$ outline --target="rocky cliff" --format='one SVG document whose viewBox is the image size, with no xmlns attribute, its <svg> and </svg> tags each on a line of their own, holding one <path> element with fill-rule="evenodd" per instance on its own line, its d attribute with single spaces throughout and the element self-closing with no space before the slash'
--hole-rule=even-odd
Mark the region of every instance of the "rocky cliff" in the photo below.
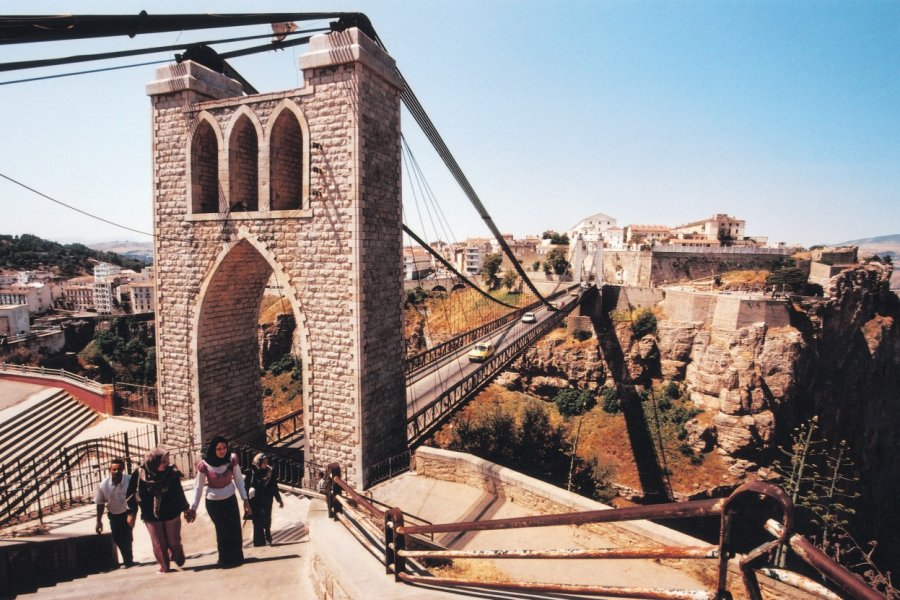
<svg viewBox="0 0 900 600">
<path fill-rule="evenodd" d="M 770 328 L 764 321 L 736 329 L 716 328 L 705 322 L 670 321 L 657 306 L 657 332 L 635 339 L 628 323 L 618 323 L 607 314 L 595 322 L 600 342 L 576 351 L 554 340 L 530 350 L 517 366 L 525 389 L 548 395 L 548 382 L 559 388 L 571 384 L 592 388 L 611 381 L 623 387 L 649 385 L 653 380 L 668 379 L 682 383 L 697 407 L 704 410 L 703 418 L 687 423 L 688 441 L 697 451 L 714 450 L 731 462 L 736 481 L 772 460 L 774 448 L 787 442 L 794 426 L 816 414 L 826 438 L 833 441 L 847 440 L 854 451 L 863 490 L 860 511 L 867 511 L 867 534 L 881 531 L 882 543 L 890 546 L 889 552 L 900 556 L 898 533 L 884 537 L 883 531 L 900 532 L 900 523 L 895 508 L 900 488 L 900 470 L 891 465 L 900 448 L 900 304 L 889 286 L 892 267 L 868 263 L 843 272 L 831 279 L 822 298 L 797 298 L 790 300 L 790 325 Z"/>
</svg>

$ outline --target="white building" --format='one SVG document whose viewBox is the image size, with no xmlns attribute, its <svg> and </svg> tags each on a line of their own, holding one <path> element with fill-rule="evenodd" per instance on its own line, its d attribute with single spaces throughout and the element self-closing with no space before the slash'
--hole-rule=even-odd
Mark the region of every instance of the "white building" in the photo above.
<svg viewBox="0 0 900 600">
<path fill-rule="evenodd" d="M 742 240 L 744 236 L 745 221 L 725 214 L 716 214 L 709 218 L 689 223 L 672 228 L 672 233 L 681 238 L 699 237 L 710 240 Z"/>
<path fill-rule="evenodd" d="M 406 280 L 419 280 L 435 272 L 435 260 L 430 253 L 422 248 L 414 247 L 405 247 L 403 250 L 403 262 L 404 276 Z"/>
<path fill-rule="evenodd" d="M 122 267 L 108 263 L 101 262 L 94 267 L 94 277 L 96 281 L 100 281 L 112 276 L 117 275 L 123 271 Z"/>
<path fill-rule="evenodd" d="M 610 230 L 617 227 L 617 223 L 616 219 L 602 213 L 597 213 L 582 220 L 574 226 L 567 232 L 570 240 L 576 240 L 579 235 L 589 251 L 595 251 L 598 244 L 603 243 L 609 247 L 608 234 Z"/>
<path fill-rule="evenodd" d="M 30 332 L 29 311 L 27 306 L 23 304 L 15 305 L 4 304 L 0 301 L 0 336 L 10 336 L 26 334 Z"/>
<path fill-rule="evenodd" d="M 97 313 L 103 315 L 113 314 L 113 284 L 109 281 L 95 281 L 93 284 L 93 295 L 94 307 Z"/>
<path fill-rule="evenodd" d="M 0 305 L 26 305 L 27 309 L 30 314 L 42 314 L 52 307 L 53 299 L 53 295 L 50 286 L 40 283 L 17 284 L 19 283 L 0 289 Z"/>
<path fill-rule="evenodd" d="M 155 299 L 154 286 L 153 282 L 135 282 L 129 284 L 132 307 L 132 311 L 134 314 L 154 312 L 155 308 Z"/>
<path fill-rule="evenodd" d="M 456 250 L 455 261 L 455 266 L 458 271 L 471 276 L 477 275 L 482 271 L 485 254 L 484 248 L 478 245 L 467 245 L 466 247 Z"/>
</svg>

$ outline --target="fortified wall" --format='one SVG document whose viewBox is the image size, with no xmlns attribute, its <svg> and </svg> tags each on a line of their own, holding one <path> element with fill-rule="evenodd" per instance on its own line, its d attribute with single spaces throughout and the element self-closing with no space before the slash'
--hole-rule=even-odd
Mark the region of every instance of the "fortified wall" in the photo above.
<svg viewBox="0 0 900 600">
<path fill-rule="evenodd" d="M 147 89 L 152 101 L 154 210 L 159 398 L 163 443 L 176 447 L 197 447 L 217 433 L 232 437 L 261 437 L 263 423 L 259 371 L 258 313 L 267 282 L 273 272 L 297 323 L 291 350 L 302 362 L 306 458 L 321 464 L 339 462 L 355 485 L 365 486 L 366 468 L 405 449 L 405 399 L 402 327 L 402 211 L 400 193 L 400 81 L 392 59 L 364 34 L 354 28 L 314 37 L 301 61 L 303 88 L 245 97 L 239 83 L 192 61 L 162 68 Z"/>
<path fill-rule="evenodd" d="M 678 281 L 705 279 L 726 271 L 746 269 L 748 270 L 769 269 L 774 261 L 782 259 L 784 255 L 780 251 L 750 248 L 724 248 L 717 252 L 686 252 L 632 251 L 603 250 L 603 280 L 629 286 L 645 287 L 661 285 Z"/>
<path fill-rule="evenodd" d="M 713 327 L 732 331 L 758 323 L 765 323 L 767 327 L 782 327 L 790 324 L 787 300 L 756 295 L 687 291 L 668 288 L 605 285 L 602 290 L 603 310 L 606 314 L 613 311 L 628 311 L 640 308 L 652 308 L 658 305 L 669 319 L 675 321 L 708 323 Z"/>
</svg>

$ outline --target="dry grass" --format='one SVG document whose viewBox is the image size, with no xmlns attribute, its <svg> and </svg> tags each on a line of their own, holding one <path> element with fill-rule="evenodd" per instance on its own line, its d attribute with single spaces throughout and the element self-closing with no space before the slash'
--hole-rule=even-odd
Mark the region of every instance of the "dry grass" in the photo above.
<svg viewBox="0 0 900 600">
<path fill-rule="evenodd" d="M 289 302 L 281 297 L 272 295 L 264 295 L 261 306 L 258 323 L 265 324 L 274 323 L 278 314 L 291 314 L 291 308 Z"/>
<path fill-rule="evenodd" d="M 586 460 L 594 459 L 611 470 L 613 483 L 640 491 L 641 486 L 634 449 L 631 444 L 624 416 L 620 413 L 614 415 L 608 414 L 598 405 L 583 416 L 577 455 Z M 689 457 L 682 454 L 678 448 L 682 443 L 671 428 L 663 424 L 662 436 L 666 459 L 665 463 L 671 472 L 669 479 L 674 493 L 688 495 L 734 481 L 717 452 L 705 453 L 703 463 L 692 464 Z M 461 410 L 461 415 L 474 417 L 480 414 L 505 411 L 516 413 L 516 407 L 531 396 L 518 392 L 513 392 L 493 383 Z M 545 402 L 553 423 L 563 422 L 569 436 L 572 440 L 579 420 L 574 417 L 565 422 L 552 402 Z M 436 445 L 443 446 L 449 442 L 453 420 L 435 436 Z M 647 423 L 656 438 L 655 425 L 651 406 L 653 401 L 646 401 L 644 406 Z M 710 418 L 701 412 L 696 418 L 703 420 Z M 658 462 L 662 465 L 663 461 L 657 449 Z"/>
<path fill-rule="evenodd" d="M 292 373 L 288 372 L 276 375 L 266 372 L 261 377 L 261 384 L 263 391 L 263 414 L 264 422 L 269 422 L 296 410 L 302 408 L 302 381 L 292 379 Z M 271 390 L 271 394 L 266 394 L 267 389 Z"/>
<path fill-rule="evenodd" d="M 486 582 L 510 582 L 511 578 L 490 561 L 471 559 L 451 563 L 451 564 L 430 569 L 431 574 L 436 577 L 472 580 Z"/>
<path fill-rule="evenodd" d="M 437 294 L 424 300 L 422 304 L 414 306 L 407 306 L 404 316 L 404 329 L 408 335 L 424 317 L 425 320 L 424 331 L 430 347 L 441 343 L 455 336 L 498 318 L 508 313 L 511 309 L 486 299 L 474 290 L 468 288 L 444 294 Z M 496 298 L 511 305 L 524 306 L 534 301 L 533 295 L 529 292 L 508 294 L 505 290 L 493 293 Z"/>
</svg>

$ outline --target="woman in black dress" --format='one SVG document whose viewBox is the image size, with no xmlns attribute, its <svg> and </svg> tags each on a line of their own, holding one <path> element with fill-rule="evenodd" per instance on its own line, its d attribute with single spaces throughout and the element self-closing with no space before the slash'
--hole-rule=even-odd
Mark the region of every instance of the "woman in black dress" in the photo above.
<svg viewBox="0 0 900 600">
<path fill-rule="evenodd" d="M 265 454 L 259 453 L 255 457 L 250 469 L 246 482 L 252 510 L 253 530 L 253 546 L 263 546 L 267 544 L 272 544 L 271 525 L 273 500 L 277 500 L 279 507 L 283 507 L 283 503 L 273 471 Z"/>
</svg>

